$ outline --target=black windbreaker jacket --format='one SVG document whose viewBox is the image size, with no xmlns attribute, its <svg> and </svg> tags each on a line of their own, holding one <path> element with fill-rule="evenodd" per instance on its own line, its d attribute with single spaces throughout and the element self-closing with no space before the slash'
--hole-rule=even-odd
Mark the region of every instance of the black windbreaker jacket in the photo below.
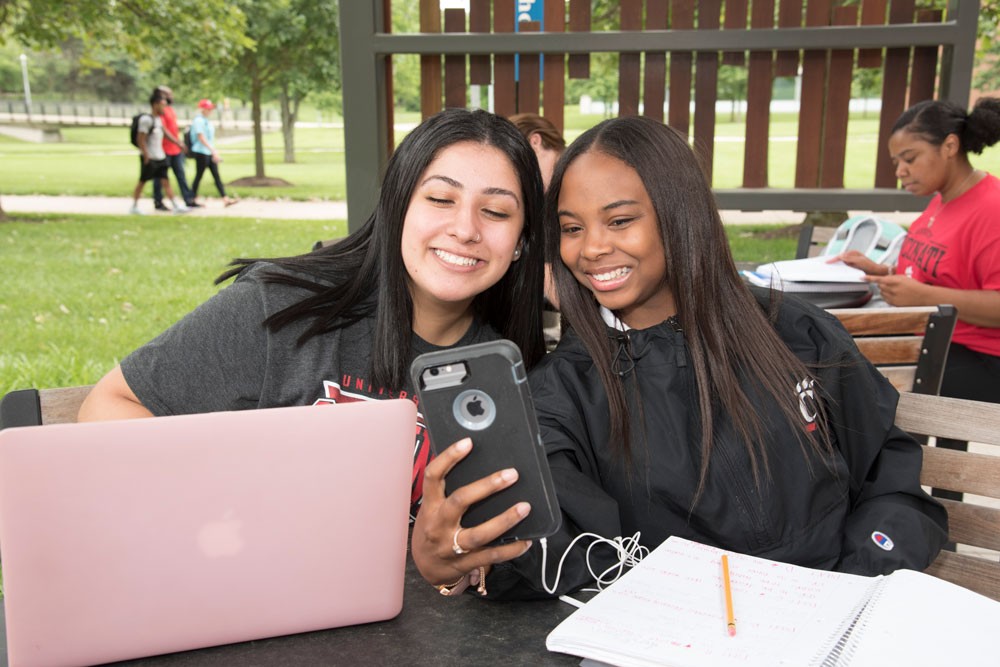
<svg viewBox="0 0 1000 667">
<path fill-rule="evenodd" d="M 836 318 L 795 298 L 785 296 L 774 327 L 784 342 L 816 374 L 816 385 L 790 383 L 788 390 L 799 394 L 804 421 L 813 419 L 812 398 L 825 402 L 836 453 L 832 462 L 806 453 L 775 406 L 756 398 L 768 434 L 768 472 L 756 486 L 746 452 L 720 405 L 706 484 L 698 503 L 692 507 L 700 470 L 700 423 L 694 376 L 683 335 L 665 324 L 628 332 L 645 421 L 645 437 L 633 435 L 633 463 L 629 471 L 608 447 L 609 411 L 602 383 L 581 341 L 571 331 L 530 375 L 530 385 L 563 516 L 560 531 L 548 539 L 545 576 L 549 588 L 554 584 L 557 565 L 573 538 L 585 532 L 611 538 L 640 534 L 640 543 L 653 549 L 672 534 L 737 552 L 810 567 L 870 575 L 906 568 L 921 570 L 930 564 L 946 540 L 947 514 L 918 484 L 922 453 L 916 441 L 893 425 L 898 392 L 861 354 Z M 541 579 L 543 552 L 539 540 L 523 557 L 495 566 L 488 579 L 489 598 L 547 598 Z M 567 553 L 555 593 L 563 594 L 593 583 L 594 576 L 619 560 L 610 546 L 598 545 L 591 550 L 589 568 L 586 553 L 592 538 L 586 537 Z"/>
</svg>

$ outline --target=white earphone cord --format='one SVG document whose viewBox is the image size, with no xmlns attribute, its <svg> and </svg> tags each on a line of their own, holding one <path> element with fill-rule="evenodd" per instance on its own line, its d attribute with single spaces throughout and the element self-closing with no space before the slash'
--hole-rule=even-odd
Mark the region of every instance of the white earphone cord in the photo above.
<svg viewBox="0 0 1000 667">
<path fill-rule="evenodd" d="M 593 533 L 583 533 L 574 538 L 564 551 L 558 563 L 554 581 L 551 587 L 547 584 L 546 577 L 547 553 L 547 538 L 540 539 L 542 549 L 541 580 L 543 587 L 547 593 L 554 595 L 561 578 L 562 570 L 567 555 L 580 539 L 587 537 L 593 538 L 586 551 L 586 561 L 589 572 L 597 584 L 597 589 L 582 589 L 599 591 L 613 583 L 624 574 L 626 568 L 634 567 L 649 553 L 649 549 L 639 544 L 640 532 L 636 532 L 633 536 L 609 539 Z M 599 574 L 595 572 L 590 562 L 591 550 L 598 544 L 606 544 L 616 551 L 619 560 Z M 560 599 L 579 606 L 575 600 L 564 596 Z"/>
</svg>

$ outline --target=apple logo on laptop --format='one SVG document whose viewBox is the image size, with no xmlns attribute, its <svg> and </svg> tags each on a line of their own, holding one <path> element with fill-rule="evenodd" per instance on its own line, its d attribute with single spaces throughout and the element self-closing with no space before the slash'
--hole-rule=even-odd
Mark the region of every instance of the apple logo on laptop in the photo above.
<svg viewBox="0 0 1000 667">
<path fill-rule="evenodd" d="M 198 546 L 205 555 L 211 558 L 231 557 L 240 553 L 244 547 L 244 540 L 242 536 L 242 528 L 243 522 L 233 517 L 232 511 L 227 511 L 221 519 L 208 522 L 199 531 L 197 537 Z"/>
</svg>

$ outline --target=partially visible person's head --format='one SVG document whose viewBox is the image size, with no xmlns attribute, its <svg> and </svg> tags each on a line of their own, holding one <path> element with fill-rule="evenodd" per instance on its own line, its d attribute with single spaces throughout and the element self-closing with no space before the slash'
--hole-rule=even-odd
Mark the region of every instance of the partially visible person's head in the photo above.
<svg viewBox="0 0 1000 667">
<path fill-rule="evenodd" d="M 561 305 L 570 300 L 584 308 L 588 297 L 567 280 L 571 275 L 588 291 L 595 293 L 598 302 L 623 312 L 638 305 L 655 293 L 655 275 L 637 269 L 641 255 L 643 264 L 662 274 L 663 290 L 656 308 L 676 309 L 683 322 L 688 316 L 685 311 L 695 311 L 713 301 L 712 291 L 729 276 L 733 264 L 727 240 L 709 184 L 696 157 L 683 135 L 655 120 L 642 117 L 625 117 L 605 121 L 584 133 L 567 150 L 557 165 L 546 201 L 546 224 L 560 226 L 560 233 L 549 235 L 549 256 L 562 256 L 564 262 L 555 268 Z M 574 226 L 574 217 L 586 210 L 596 229 L 606 240 L 604 247 L 583 248 L 566 229 Z M 623 273 L 621 284 L 589 280 L 583 267 L 610 269 Z M 572 210 L 569 196 L 576 195 L 582 203 L 580 212 Z M 566 261 L 579 250 L 583 264 Z M 629 282 L 642 276 L 644 284 L 633 289 Z M 626 243 L 623 238 L 640 235 L 645 241 L 634 239 Z M 661 320 L 673 313 L 663 311 Z"/>
<path fill-rule="evenodd" d="M 160 93 L 164 95 L 168 104 L 173 104 L 174 100 L 174 94 L 172 90 L 169 86 L 163 85 L 159 85 L 154 89 L 154 93 Z"/>
<path fill-rule="evenodd" d="M 566 142 L 562 135 L 552 122 L 540 115 L 526 112 L 513 115 L 510 119 L 529 142 L 535 154 L 538 161 L 543 180 L 543 185 L 547 190 L 556 163 L 566 147 Z"/>
<path fill-rule="evenodd" d="M 161 115 L 165 106 L 168 104 L 168 98 L 164 93 L 158 90 L 154 90 L 150 97 L 150 104 L 152 109 L 156 115 Z"/>
<path fill-rule="evenodd" d="M 952 102 L 940 100 L 923 101 L 904 111 L 893 126 L 887 147 L 896 169 L 896 175 L 905 189 L 914 194 L 925 196 L 941 190 L 950 183 L 961 179 L 968 170 L 968 153 L 980 154 L 985 147 L 995 144 L 1000 138 L 1000 98 L 982 97 L 969 113 Z"/>
<path fill-rule="evenodd" d="M 201 99 L 197 105 L 199 109 L 203 115 L 208 116 L 216 108 L 214 103 L 209 99 Z"/>
</svg>

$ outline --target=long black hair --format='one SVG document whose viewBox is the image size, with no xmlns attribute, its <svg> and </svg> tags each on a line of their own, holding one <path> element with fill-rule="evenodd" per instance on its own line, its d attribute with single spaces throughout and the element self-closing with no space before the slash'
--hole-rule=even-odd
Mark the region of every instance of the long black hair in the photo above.
<svg viewBox="0 0 1000 667">
<path fill-rule="evenodd" d="M 558 201 L 564 174 L 575 159 L 593 150 L 624 162 L 638 173 L 654 207 L 666 261 L 666 283 L 672 295 L 695 375 L 700 414 L 702 463 L 697 498 L 706 479 L 719 407 L 724 405 L 736 431 L 747 445 L 755 479 L 760 483 L 760 470 L 767 470 L 766 428 L 743 387 L 745 382 L 755 383 L 761 395 L 774 401 L 803 445 L 823 454 L 831 451 L 827 426 L 820 420 L 818 437 L 805 432 L 794 384 L 813 375 L 779 338 L 769 318 L 739 276 L 711 190 L 696 157 L 683 135 L 659 122 L 643 117 L 624 117 L 601 122 L 574 141 L 557 164 L 546 199 L 547 249 L 550 257 L 559 257 Z M 564 263 L 552 263 L 562 314 L 580 337 L 595 364 L 608 397 L 610 414 L 610 445 L 626 460 L 630 459 L 630 409 L 622 376 L 614 368 L 615 347 L 591 291 L 579 283 Z M 638 411 L 649 410 L 655 398 L 647 395 L 638 401 Z"/>
<path fill-rule="evenodd" d="M 902 130 L 917 135 L 934 146 L 940 146 L 950 134 L 954 134 L 959 138 L 962 155 L 968 153 L 981 154 L 985 147 L 991 146 L 1000 140 L 1000 99 L 991 97 L 980 97 L 970 112 L 952 102 L 944 100 L 929 100 L 920 102 L 912 106 L 902 113 L 893 126 L 892 133 Z"/>
<path fill-rule="evenodd" d="M 313 294 L 267 318 L 263 323 L 274 331 L 302 319 L 310 322 L 298 340 L 298 344 L 375 314 L 375 322 L 370 369 L 374 383 L 397 390 L 406 383 L 411 346 L 413 307 L 401 253 L 402 226 L 413 194 L 424 171 L 443 149 L 460 142 L 473 142 L 494 147 L 506 155 L 518 177 L 524 204 L 524 225 L 521 237 L 521 256 L 497 283 L 473 299 L 474 314 L 520 347 L 526 366 L 532 367 L 544 353 L 541 323 L 543 280 L 542 180 L 533 150 L 511 122 L 482 110 L 448 109 L 425 120 L 402 141 L 388 162 L 376 209 L 361 228 L 339 242 L 305 255 L 265 260 L 308 277 L 274 273 L 266 275 L 268 281 L 304 288 Z M 232 277 L 257 260 L 237 259 L 219 281 Z"/>
</svg>

